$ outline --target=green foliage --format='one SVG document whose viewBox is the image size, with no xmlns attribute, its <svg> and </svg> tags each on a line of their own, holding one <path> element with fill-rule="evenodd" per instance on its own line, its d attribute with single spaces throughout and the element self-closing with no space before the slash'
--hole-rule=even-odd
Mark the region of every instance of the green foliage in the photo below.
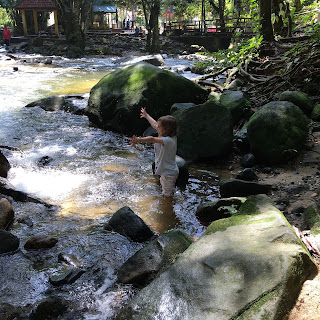
<svg viewBox="0 0 320 320">
<path fill-rule="evenodd" d="M 197 69 L 203 70 L 213 66 L 219 65 L 219 67 L 227 67 L 237 65 L 242 62 L 246 59 L 250 57 L 258 56 L 258 49 L 262 41 L 262 36 L 258 37 L 253 37 L 248 40 L 244 40 L 233 48 L 232 49 L 220 50 L 218 52 L 208 53 L 198 53 L 206 56 L 211 59 L 208 61 L 195 62 L 194 65 Z"/>
<path fill-rule="evenodd" d="M 235 215 L 236 214 L 238 210 L 237 209 L 238 205 L 237 207 L 235 204 L 233 204 L 229 206 L 222 206 L 218 208 L 218 212 L 219 211 L 229 212 L 231 215 Z"/>
<path fill-rule="evenodd" d="M 0 18 L 1 24 L 2 26 L 6 25 L 10 27 L 12 27 L 13 24 L 12 21 L 7 12 L 6 9 L 2 8 L 0 8 Z"/>
</svg>

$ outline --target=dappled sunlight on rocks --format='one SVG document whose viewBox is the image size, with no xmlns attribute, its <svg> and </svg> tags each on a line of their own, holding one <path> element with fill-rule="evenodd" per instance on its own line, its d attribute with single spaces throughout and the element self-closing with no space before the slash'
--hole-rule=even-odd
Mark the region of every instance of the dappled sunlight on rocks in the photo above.
<svg viewBox="0 0 320 320">
<path fill-rule="evenodd" d="M 126 169 L 124 166 L 120 165 L 107 165 L 102 168 L 103 171 L 109 171 L 117 173 L 128 173 L 127 167 Z"/>
<path fill-rule="evenodd" d="M 102 205 L 96 204 L 97 205 L 89 204 L 84 204 L 76 200 L 76 198 L 71 197 L 63 202 L 61 206 L 61 210 L 59 211 L 59 215 L 63 216 L 74 215 L 78 218 L 87 219 L 95 219 L 109 214 L 111 215 L 119 209 L 119 205 L 115 202 L 111 202 L 106 205 Z"/>
</svg>

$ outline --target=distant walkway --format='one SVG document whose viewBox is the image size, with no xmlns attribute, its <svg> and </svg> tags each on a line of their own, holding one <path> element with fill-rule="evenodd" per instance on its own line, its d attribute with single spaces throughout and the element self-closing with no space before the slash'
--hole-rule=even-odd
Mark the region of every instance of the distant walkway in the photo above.
<svg viewBox="0 0 320 320">
<path fill-rule="evenodd" d="M 213 33 L 220 33 L 229 34 L 235 31 L 240 31 L 246 34 L 253 34 L 252 18 L 235 18 L 231 19 L 225 19 L 223 24 L 220 19 L 207 20 L 191 21 L 183 21 L 164 23 L 164 33 L 175 34 L 173 35 L 196 33 L 208 34 Z"/>
</svg>

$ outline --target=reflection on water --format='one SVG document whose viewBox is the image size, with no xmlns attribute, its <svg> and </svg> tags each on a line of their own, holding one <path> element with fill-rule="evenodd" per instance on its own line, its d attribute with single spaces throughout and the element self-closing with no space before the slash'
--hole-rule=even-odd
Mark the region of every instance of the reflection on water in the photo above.
<svg viewBox="0 0 320 320">
<path fill-rule="evenodd" d="M 121 287 L 111 288 L 115 281 L 114 272 L 136 251 L 142 246 L 114 233 L 104 231 L 103 226 L 115 211 L 127 205 L 159 234 L 174 227 L 196 237 L 202 234 L 204 229 L 195 218 L 196 207 L 203 201 L 212 201 L 218 198 L 218 176 L 209 168 L 194 166 L 190 167 L 190 178 L 186 187 L 177 187 L 173 205 L 163 200 L 158 177 L 153 176 L 151 167 L 154 157 L 153 146 L 144 145 L 138 148 L 130 148 L 128 137 L 99 129 L 91 125 L 85 116 L 73 115 L 62 112 L 46 112 L 39 108 L 23 108 L 27 103 L 51 95 L 89 92 L 92 86 L 114 67 L 115 58 L 80 60 L 54 59 L 52 67 L 19 63 L 14 60 L 7 61 L 5 56 L 0 54 L 0 144 L 17 148 L 21 151 L 2 150 L 12 165 L 8 179 L 18 189 L 29 193 L 55 205 L 51 211 L 38 204 L 13 202 L 16 217 L 23 221 L 26 217 L 32 221 L 32 227 L 22 222 L 15 222 L 12 232 L 20 238 L 22 253 L 0 258 L 0 301 L 16 304 L 18 300 L 22 306 L 34 303 L 44 296 L 48 288 L 73 301 L 80 309 L 87 310 L 86 319 L 110 319 L 119 303 L 130 296 L 130 289 Z M 56 258 L 61 251 L 74 254 L 88 266 L 87 272 L 74 284 L 68 286 L 66 290 L 51 287 L 48 281 L 49 275 L 62 268 Z M 59 238 L 57 245 L 48 251 L 33 255 L 23 250 L 23 245 L 28 238 L 40 234 L 53 235 Z M 51 160 L 45 165 L 40 165 L 43 156 Z M 33 269 L 35 265 L 41 266 L 41 271 Z M 173 67 L 176 62 L 172 58 L 169 62 Z M 13 72 L 13 66 L 18 66 L 18 72 Z M 191 62 L 176 61 L 177 65 Z"/>
<path fill-rule="evenodd" d="M 143 199 L 137 202 L 137 206 L 141 209 L 142 214 L 141 212 L 140 216 L 147 224 L 151 226 L 153 230 L 160 234 L 161 234 L 168 230 L 175 228 L 179 226 L 179 220 L 176 215 L 174 210 L 174 206 L 172 202 L 166 200 L 161 196 L 150 196 L 146 195 Z"/>
</svg>

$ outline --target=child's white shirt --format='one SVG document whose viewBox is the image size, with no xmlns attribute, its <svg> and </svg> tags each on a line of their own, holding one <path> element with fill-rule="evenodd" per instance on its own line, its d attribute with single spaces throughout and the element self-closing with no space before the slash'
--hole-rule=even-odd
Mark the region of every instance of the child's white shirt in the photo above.
<svg viewBox="0 0 320 320">
<path fill-rule="evenodd" d="M 163 176 L 178 176 L 179 170 L 176 162 L 177 140 L 177 136 L 171 137 L 168 136 L 164 137 L 158 136 L 163 140 L 163 144 L 156 143 L 154 144 L 155 152 L 155 174 Z"/>
</svg>

